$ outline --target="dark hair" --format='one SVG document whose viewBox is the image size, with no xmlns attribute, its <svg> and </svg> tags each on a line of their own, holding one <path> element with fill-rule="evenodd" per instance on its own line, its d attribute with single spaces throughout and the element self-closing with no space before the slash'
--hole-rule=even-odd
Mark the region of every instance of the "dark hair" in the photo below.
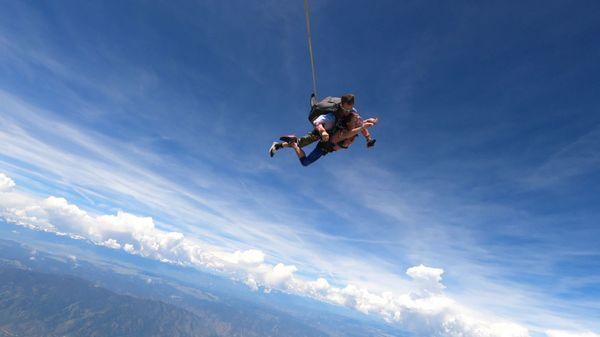
<svg viewBox="0 0 600 337">
<path fill-rule="evenodd" d="M 354 105 L 355 97 L 353 94 L 347 94 L 341 97 L 341 104 L 349 104 Z"/>
</svg>

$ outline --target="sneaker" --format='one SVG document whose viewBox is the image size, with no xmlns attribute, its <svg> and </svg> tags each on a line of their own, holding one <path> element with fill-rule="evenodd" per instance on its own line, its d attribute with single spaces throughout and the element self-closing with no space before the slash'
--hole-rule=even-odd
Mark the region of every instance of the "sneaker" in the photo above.
<svg viewBox="0 0 600 337">
<path fill-rule="evenodd" d="M 289 143 L 296 143 L 298 142 L 298 138 L 296 136 L 292 135 L 284 135 L 286 136 L 281 136 L 280 139 L 281 141 Z"/>
<path fill-rule="evenodd" d="M 269 153 L 268 151 L 270 157 L 273 157 L 276 151 L 282 148 L 282 147 L 281 143 L 275 142 L 274 141 L 272 145 L 269 149 Z"/>
<path fill-rule="evenodd" d="M 366 145 L 368 147 L 366 148 L 371 148 L 375 145 L 376 141 L 376 139 L 372 139 L 368 141 Z"/>
</svg>

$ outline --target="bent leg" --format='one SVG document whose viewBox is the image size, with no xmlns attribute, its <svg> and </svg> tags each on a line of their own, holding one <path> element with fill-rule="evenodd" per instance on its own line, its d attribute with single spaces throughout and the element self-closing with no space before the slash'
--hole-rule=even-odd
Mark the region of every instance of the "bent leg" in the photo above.
<svg viewBox="0 0 600 337">
<path fill-rule="evenodd" d="M 320 135 L 319 137 L 318 133 L 314 130 L 310 132 L 303 136 L 298 139 L 298 143 L 299 147 L 304 147 L 313 143 L 320 140 Z"/>
<path fill-rule="evenodd" d="M 288 147 L 292 147 L 296 153 L 296 154 L 301 161 L 303 159 L 301 158 L 306 158 L 306 155 L 304 151 L 299 147 L 297 143 L 293 142 L 294 143 L 286 143 Z"/>
<path fill-rule="evenodd" d="M 319 146 L 318 146 L 308 155 L 309 156 L 299 157 L 300 161 L 303 166 L 308 166 L 316 161 L 327 153 L 326 151 Z"/>
<path fill-rule="evenodd" d="M 300 161 L 300 162 L 303 166 L 307 166 L 313 163 L 321 157 L 327 153 L 321 146 L 316 146 L 314 150 L 307 156 L 306 155 L 304 151 L 299 147 L 297 143 L 289 143 L 289 146 L 293 148 L 295 151 Z"/>
</svg>

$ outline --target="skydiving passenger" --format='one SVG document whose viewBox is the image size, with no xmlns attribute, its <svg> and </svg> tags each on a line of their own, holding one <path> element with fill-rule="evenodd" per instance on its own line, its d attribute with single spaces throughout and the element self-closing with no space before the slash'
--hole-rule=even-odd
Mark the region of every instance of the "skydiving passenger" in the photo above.
<svg viewBox="0 0 600 337">
<path fill-rule="evenodd" d="M 363 133 L 370 127 L 378 123 L 378 118 L 371 118 L 363 121 L 357 113 L 351 113 L 343 124 L 344 125 L 332 135 L 327 142 L 322 141 L 318 143 L 311 153 L 307 157 L 304 151 L 300 147 L 297 139 L 288 143 L 288 146 L 293 148 L 303 166 L 307 166 L 313 163 L 328 153 L 342 149 L 346 149 L 352 144 L 359 133 Z"/>
<path fill-rule="evenodd" d="M 328 97 L 319 103 L 314 102 L 314 94 L 311 98 L 311 116 L 316 116 L 313 118 L 309 117 L 314 127 L 314 129 L 303 136 L 299 138 L 293 135 L 289 135 L 280 137 L 281 142 L 274 142 L 269 150 L 269 154 L 272 158 L 277 150 L 288 147 L 291 147 L 291 143 L 295 143 L 301 148 L 317 141 L 328 142 L 332 132 L 334 133 L 339 128 L 339 124 L 352 113 L 358 114 L 354 106 L 355 97 L 351 94 L 347 94 L 340 98 Z M 376 141 L 370 134 L 366 127 L 361 132 L 366 140 L 368 149 L 373 147 Z M 330 105 L 330 107 L 319 109 L 319 105 L 323 106 Z"/>
</svg>

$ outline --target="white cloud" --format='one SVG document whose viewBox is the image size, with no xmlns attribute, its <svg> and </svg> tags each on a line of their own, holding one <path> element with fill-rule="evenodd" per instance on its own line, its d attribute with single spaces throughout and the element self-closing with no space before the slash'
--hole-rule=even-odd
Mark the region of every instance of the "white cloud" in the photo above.
<svg viewBox="0 0 600 337">
<path fill-rule="evenodd" d="M 95 244 L 166 262 L 202 268 L 213 268 L 244 282 L 252 289 L 270 291 L 276 289 L 355 309 L 366 314 L 374 314 L 401 325 L 419 335 L 459 337 L 522 337 L 529 336 L 527 329 L 515 323 L 495 322 L 480 318 L 444 294 L 442 280 L 443 269 L 429 267 L 422 265 L 409 268 L 406 273 L 413 281 L 413 290 L 403 294 L 395 294 L 391 292 L 375 293 L 366 288 L 351 284 L 341 287 L 333 286 L 324 278 L 308 280 L 296 276 L 297 266 L 280 263 L 269 264 L 263 251 L 254 249 L 230 252 L 219 250 L 200 241 L 190 239 L 181 233 L 158 229 L 152 218 L 138 216 L 121 211 L 114 215 L 92 215 L 63 198 L 51 197 L 40 199 L 21 193 L 9 192 L 0 197 L 0 214 L 7 222 L 26 227 L 89 240 Z M 549 337 L 564 337 L 559 334 Z"/>
<path fill-rule="evenodd" d="M 100 244 L 102 245 L 109 248 L 116 249 L 120 249 L 121 247 L 121 246 L 116 240 L 112 239 L 109 239 Z"/>
<path fill-rule="evenodd" d="M 261 278 L 266 286 L 274 288 L 278 288 L 288 286 L 293 279 L 294 274 L 298 269 L 294 266 L 289 266 L 279 263 L 273 267 L 269 265 L 264 264 L 258 269 L 257 274 L 261 275 Z"/>
<path fill-rule="evenodd" d="M 258 283 L 250 275 L 244 282 L 250 289 L 254 291 L 258 291 L 259 289 Z"/>
<path fill-rule="evenodd" d="M 237 251 L 233 253 L 228 253 L 220 254 L 219 257 L 228 262 L 234 264 L 257 265 L 264 263 L 265 255 L 262 251 L 254 249 L 243 251 Z"/>
<path fill-rule="evenodd" d="M 13 180 L 9 177 L 2 173 L 0 173 L 0 193 L 4 192 L 8 192 L 12 190 L 14 188 L 15 184 Z"/>
<path fill-rule="evenodd" d="M 441 282 L 444 271 L 443 269 L 427 267 L 421 264 L 421 265 L 412 267 L 407 270 L 407 275 L 411 277 L 414 282 L 418 284 L 420 289 L 426 294 L 429 293 L 436 294 L 441 292 L 445 287 Z"/>
</svg>

